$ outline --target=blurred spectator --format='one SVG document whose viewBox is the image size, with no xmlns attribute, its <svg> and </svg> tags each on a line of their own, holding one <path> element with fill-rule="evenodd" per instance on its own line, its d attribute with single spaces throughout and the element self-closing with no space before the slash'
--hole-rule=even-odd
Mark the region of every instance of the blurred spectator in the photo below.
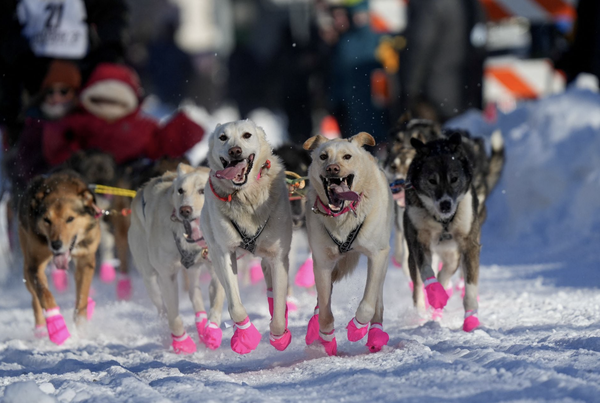
<svg viewBox="0 0 600 403">
<path fill-rule="evenodd" d="M 13 185 L 15 195 L 21 195 L 30 179 L 39 174 L 45 173 L 49 167 L 42 154 L 42 142 L 44 125 L 49 121 L 59 120 L 69 113 L 75 106 L 77 101 L 77 93 L 81 84 L 81 76 L 79 70 L 75 64 L 67 61 L 55 60 L 50 65 L 48 72 L 44 78 L 39 92 L 33 99 L 32 105 L 28 108 L 25 114 L 24 128 L 16 147 L 11 153 L 7 164 Z"/>
<path fill-rule="evenodd" d="M 143 115 L 140 106 L 143 94 L 137 74 L 131 69 L 122 65 L 103 63 L 96 68 L 83 88 L 80 95 L 81 109 L 59 121 L 47 125 L 44 129 L 43 142 L 44 156 L 53 165 L 62 163 L 68 159 L 73 152 L 80 150 L 99 150 L 111 154 L 118 165 L 140 158 L 158 159 L 164 156 L 176 158 L 181 156 L 202 139 L 205 130 L 188 118 L 184 112 L 176 113 L 163 127 L 153 118 Z"/>
<path fill-rule="evenodd" d="M 471 107 L 482 108 L 482 98 L 483 63 L 485 56 L 484 46 L 486 41 L 485 16 L 479 0 L 420 0 L 410 2 L 408 6 L 407 48 L 401 55 L 400 71 L 401 75 L 401 112 L 410 111 L 414 116 L 443 122 Z"/>
<path fill-rule="evenodd" d="M 52 59 L 57 58 L 77 61 L 85 78 L 98 63 L 104 61 L 116 62 L 123 59 L 128 17 L 127 7 L 124 0 L 64 0 L 60 2 L 50 2 L 42 0 L 2 0 L 0 4 L 0 123 L 8 132 L 7 142 L 14 145 L 20 131 L 18 117 L 21 111 L 21 102 L 24 90 L 26 95 L 31 96 L 38 91 Z"/>
</svg>

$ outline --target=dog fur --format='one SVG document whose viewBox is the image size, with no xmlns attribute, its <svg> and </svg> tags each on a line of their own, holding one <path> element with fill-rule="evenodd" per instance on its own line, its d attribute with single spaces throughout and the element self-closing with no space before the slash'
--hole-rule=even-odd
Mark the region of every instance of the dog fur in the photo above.
<svg viewBox="0 0 600 403">
<path fill-rule="evenodd" d="M 49 288 L 45 270 L 53 255 L 59 269 L 66 269 L 71 257 L 75 263 L 76 299 L 74 316 L 77 324 L 85 322 L 87 309 L 89 290 L 96 264 L 96 253 L 101 237 L 99 221 L 95 216 L 94 195 L 89 191 L 86 183 L 74 171 L 61 171 L 46 177 L 40 176 L 33 179 L 20 202 L 19 211 L 19 239 L 24 259 L 24 278 L 26 287 L 32 295 L 32 302 L 36 326 L 45 325 L 44 312 L 58 306 Z"/>
<path fill-rule="evenodd" d="M 161 176 L 151 180 L 139 190 L 131 205 L 132 210 L 131 223 L 128 234 L 129 243 L 136 267 L 142 276 L 150 298 L 161 314 L 166 312 L 172 335 L 180 336 L 185 332 L 179 310 L 179 301 L 177 275 L 183 267 L 181 248 L 193 258 L 188 269 L 190 276 L 189 296 L 195 312 L 205 311 L 204 304 L 200 288 L 200 271 L 202 267 L 209 269 L 213 277 L 209 287 L 211 307 L 207 320 L 217 324 L 221 324 L 221 313 L 223 308 L 224 292 L 223 288 L 216 278 L 208 261 L 202 257 L 202 247 L 196 243 L 191 243 L 185 240 L 192 234 L 186 232 L 184 221 L 192 222 L 199 219 L 205 201 L 204 188 L 209 178 L 209 169 L 204 167 L 194 168 L 185 164 L 179 164 L 176 172 L 167 172 Z M 189 207 L 189 215 L 182 215 L 182 208 Z"/>
<path fill-rule="evenodd" d="M 334 283 L 353 272 L 362 253 L 368 258 L 368 274 L 364 295 L 356 311 L 356 319 L 361 323 L 383 323 L 383 285 L 387 269 L 390 236 L 392 228 L 393 202 L 387 179 L 383 171 L 379 168 L 375 158 L 364 149 L 364 145 L 374 146 L 375 142 L 372 136 L 364 131 L 348 139 L 329 140 L 319 135 L 308 139 L 304 144 L 304 148 L 312 151 L 312 163 L 309 169 L 309 178 L 310 184 L 307 196 L 308 206 L 315 206 L 312 212 L 307 213 L 307 226 L 309 242 L 313 253 L 315 279 L 318 296 L 319 318 L 319 326 L 321 334 L 328 334 L 334 330 L 334 319 L 331 307 L 331 295 Z M 340 205 L 331 199 L 325 186 L 331 187 L 331 183 L 339 181 L 343 177 L 350 190 L 361 195 L 354 214 L 350 211 L 335 217 L 316 212 L 323 207 L 316 204 L 318 198 L 329 206 L 332 212 L 340 212 L 350 202 L 346 200 Z M 362 226 L 349 251 L 342 253 L 331 237 L 343 242 L 362 222 Z"/>
<path fill-rule="evenodd" d="M 292 232 L 292 218 L 283 165 L 279 158 L 274 155 L 262 129 L 249 120 L 242 120 L 217 126 L 209 142 L 208 162 L 212 170 L 210 182 L 205 188 L 206 200 L 201 216 L 201 227 L 208 245 L 213 266 L 226 292 L 230 316 L 234 322 L 244 321 L 248 315 L 241 301 L 237 279 L 236 251 L 240 249 L 242 238 L 234 226 L 234 221 L 245 234 L 256 234 L 259 229 L 264 226 L 256 242 L 254 255 L 263 258 L 261 263 L 267 287 L 273 289 L 274 311 L 270 327 L 273 336 L 283 335 L 286 329 L 286 298 L 288 285 L 289 255 Z M 219 178 L 216 172 L 223 172 L 230 168 L 237 169 L 239 164 L 246 167 L 233 179 Z M 264 165 L 270 160 L 270 167 Z M 228 196 L 231 201 L 224 201 Z"/>
<path fill-rule="evenodd" d="M 480 206 L 473 180 L 473 171 L 472 164 L 464 150 L 464 144 L 460 133 L 455 133 L 448 139 L 435 140 L 425 144 L 416 139 L 410 140 L 417 152 L 410 167 L 407 178 L 410 184 L 406 191 L 406 209 L 404 215 L 404 226 L 409 252 L 409 270 L 414 285 L 413 300 L 417 308 L 424 309 L 424 297 L 421 284 L 428 278 L 436 276 L 435 269 L 432 265 L 432 253 L 438 253 L 445 264 L 436 277 L 445 289 L 451 277 L 461 264 L 466 283 L 464 302 L 465 311 L 477 311 L 478 305 L 477 297 L 479 269 L 481 214 L 485 215 L 485 206 Z"/>
</svg>

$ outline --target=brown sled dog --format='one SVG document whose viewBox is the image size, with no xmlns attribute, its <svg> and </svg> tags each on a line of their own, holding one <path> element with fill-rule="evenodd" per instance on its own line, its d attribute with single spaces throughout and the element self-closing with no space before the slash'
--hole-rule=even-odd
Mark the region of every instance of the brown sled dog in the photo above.
<svg viewBox="0 0 600 403">
<path fill-rule="evenodd" d="M 44 177 L 37 177 L 33 179 L 19 205 L 19 237 L 24 259 L 24 278 L 26 286 L 32 295 L 37 337 L 45 337 L 47 327 L 47 333 L 51 341 L 59 345 L 69 338 L 70 334 L 53 296 L 49 289 L 45 269 L 51 258 L 58 269 L 67 270 L 71 256 L 75 262 L 76 301 L 74 314 L 76 323 L 84 322 L 91 307 L 88 303 L 88 295 L 96 263 L 95 256 L 101 236 L 96 210 L 94 196 L 88 189 L 86 184 L 74 171 L 63 171 Z"/>
</svg>

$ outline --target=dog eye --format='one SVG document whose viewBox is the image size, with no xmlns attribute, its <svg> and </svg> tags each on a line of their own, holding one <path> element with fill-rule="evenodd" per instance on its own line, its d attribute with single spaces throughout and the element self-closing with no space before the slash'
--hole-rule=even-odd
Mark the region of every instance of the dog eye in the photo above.
<svg viewBox="0 0 600 403">
<path fill-rule="evenodd" d="M 44 218 L 44 221 L 45 223 L 50 225 L 51 224 L 51 220 L 47 218 Z"/>
<path fill-rule="evenodd" d="M 343 158 L 344 160 L 348 160 L 352 158 L 352 155 L 348 154 L 344 155 Z"/>
<path fill-rule="evenodd" d="M 219 140 L 224 141 L 225 141 L 229 138 L 224 134 L 222 134 L 219 136 Z"/>
<path fill-rule="evenodd" d="M 204 194 L 204 189 L 199 189 L 198 192 L 201 196 L 202 195 Z"/>
<path fill-rule="evenodd" d="M 179 187 L 178 192 L 181 196 L 184 192 L 185 191 L 181 188 L 180 189 Z"/>
<path fill-rule="evenodd" d="M 326 160 L 328 158 L 327 155 L 328 154 L 321 154 L 320 157 L 321 160 Z"/>
<path fill-rule="evenodd" d="M 429 183 L 433 185 L 436 185 L 437 183 L 436 179 L 432 178 L 428 180 Z"/>
<path fill-rule="evenodd" d="M 69 216 L 66 221 L 68 223 L 72 222 L 74 219 L 74 217 L 73 216 Z"/>
<path fill-rule="evenodd" d="M 458 177 L 453 177 L 450 179 L 450 183 L 454 184 L 455 183 L 458 181 Z"/>
<path fill-rule="evenodd" d="M 248 139 L 252 137 L 252 134 L 248 132 L 246 132 L 241 136 L 245 139 Z"/>
<path fill-rule="evenodd" d="M 395 164 L 391 164 L 390 167 L 390 169 L 395 170 L 397 169 L 395 168 L 397 168 Z"/>
</svg>

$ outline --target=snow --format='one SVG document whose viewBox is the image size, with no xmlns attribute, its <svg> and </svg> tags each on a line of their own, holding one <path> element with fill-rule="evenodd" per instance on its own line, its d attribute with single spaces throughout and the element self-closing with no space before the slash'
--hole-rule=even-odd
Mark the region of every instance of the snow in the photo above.
<svg viewBox="0 0 600 403">
<path fill-rule="evenodd" d="M 484 227 L 480 287 L 480 328 L 470 334 L 462 332 L 463 309 L 458 292 L 453 295 L 441 321 L 426 321 L 414 312 L 407 283 L 402 271 L 390 266 L 385 283 L 385 329 L 390 335 L 390 344 L 377 354 L 368 354 L 363 341 L 351 344 L 345 336 L 345 325 L 353 316 L 364 289 L 366 261 L 362 260 L 356 274 L 334 287 L 333 301 L 339 357 L 327 357 L 319 347 L 306 347 L 303 338 L 315 301 L 315 294 L 295 289 L 299 310 L 289 316 L 293 342 L 285 352 L 278 352 L 267 343 L 269 318 L 264 285 L 242 287 L 242 297 L 252 320 L 264 337 L 256 351 L 242 357 L 229 350 L 232 328 L 225 329 L 222 347 L 214 352 L 201 347 L 195 355 L 182 357 L 169 352 L 170 339 L 166 321 L 157 316 L 138 275 L 133 275 L 134 299 L 126 302 L 116 300 L 115 285 L 94 280 L 96 314 L 85 329 L 75 329 L 71 316 L 74 303 L 73 279 L 66 294 L 55 294 L 73 337 L 62 346 L 34 339 L 30 297 L 20 280 L 20 268 L 11 266 L 9 278 L 0 288 L 0 402 L 98 402 L 289 401 L 480 402 L 512 401 L 527 402 L 598 402 L 600 391 L 600 280 L 598 276 L 600 224 L 600 95 L 573 89 L 561 95 L 524 104 L 510 114 L 499 116 L 498 123 L 490 126 L 472 112 L 451 123 L 488 136 L 499 126 L 503 132 L 507 149 L 507 163 L 503 178 L 488 202 L 489 217 Z M 180 308 L 188 331 L 197 341 L 191 304 L 182 291 Z"/>
</svg>

